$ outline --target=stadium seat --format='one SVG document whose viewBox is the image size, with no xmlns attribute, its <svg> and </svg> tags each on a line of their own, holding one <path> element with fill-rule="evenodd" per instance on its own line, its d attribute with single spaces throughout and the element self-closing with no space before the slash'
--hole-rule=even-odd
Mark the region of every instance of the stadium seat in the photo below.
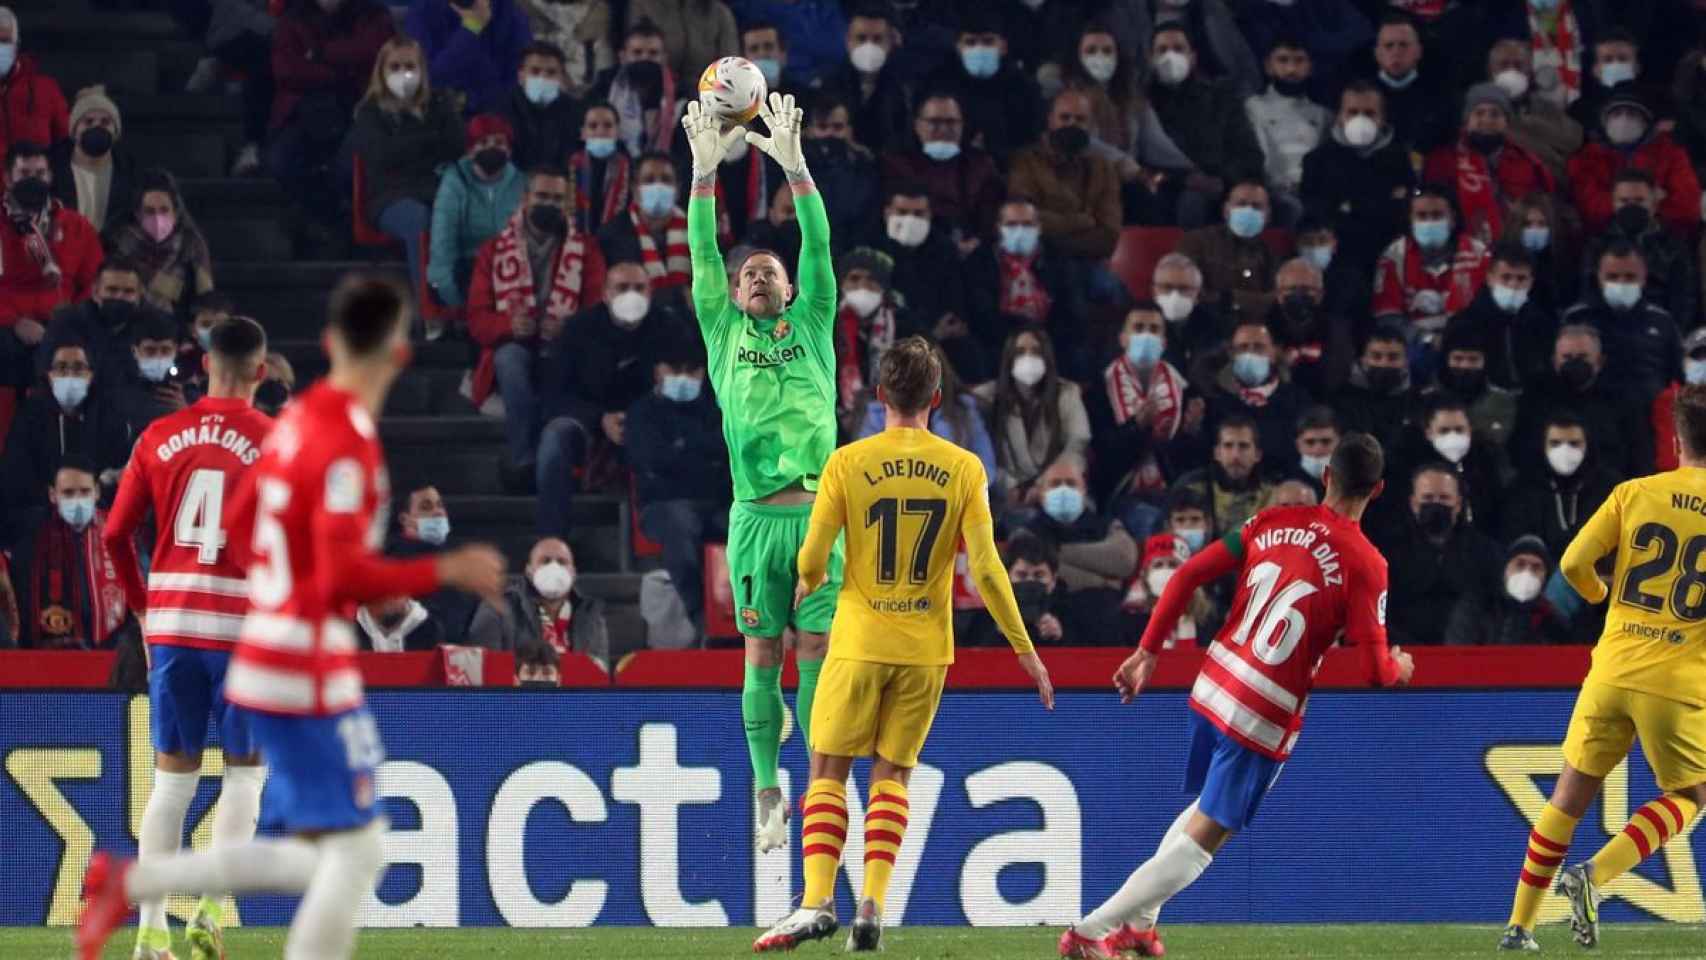
<svg viewBox="0 0 1706 960">
<path fill-rule="evenodd" d="M 365 185 L 365 164 L 358 152 L 352 157 L 353 179 L 352 202 L 352 239 L 359 246 L 399 249 L 403 246 L 400 241 L 370 226 L 370 222 L 364 201 Z"/>
<path fill-rule="evenodd" d="M 641 526 L 639 518 L 640 506 L 637 495 L 637 485 L 631 473 L 629 479 L 629 510 L 631 537 L 631 550 L 633 557 L 637 559 L 655 558 L 662 556 L 662 546 L 645 535 Z"/>
<path fill-rule="evenodd" d="M 419 273 L 420 281 L 416 294 L 419 311 L 424 321 L 435 321 L 439 327 L 446 331 L 465 326 L 465 308 L 447 306 L 441 303 L 427 281 L 427 272 L 430 259 L 431 239 L 430 231 L 424 231 L 421 236 Z"/>
</svg>

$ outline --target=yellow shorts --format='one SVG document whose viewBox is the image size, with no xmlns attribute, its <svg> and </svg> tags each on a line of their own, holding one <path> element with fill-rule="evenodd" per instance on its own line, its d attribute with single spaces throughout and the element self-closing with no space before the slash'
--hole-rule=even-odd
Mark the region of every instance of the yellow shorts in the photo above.
<svg viewBox="0 0 1706 960">
<path fill-rule="evenodd" d="M 915 767 L 936 714 L 945 682 L 946 666 L 896 665 L 830 657 L 824 664 L 818 680 L 811 720 L 812 750 L 826 755 L 856 757 L 876 755 L 901 767 Z"/>
<path fill-rule="evenodd" d="M 1607 776 L 1628 754 L 1637 736 L 1660 789 L 1674 791 L 1706 782 L 1706 709 L 1647 693 L 1601 683 L 1587 683 L 1579 693 L 1563 746 L 1564 758 L 1572 767 L 1598 779 Z"/>
</svg>

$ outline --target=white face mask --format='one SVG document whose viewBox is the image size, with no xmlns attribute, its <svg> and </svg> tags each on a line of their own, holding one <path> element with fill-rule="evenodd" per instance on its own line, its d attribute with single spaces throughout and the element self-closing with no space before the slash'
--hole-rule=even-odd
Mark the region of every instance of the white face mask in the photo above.
<svg viewBox="0 0 1706 960">
<path fill-rule="evenodd" d="M 447 516 L 430 516 L 418 518 L 415 522 L 417 536 L 424 542 L 436 545 L 441 545 L 447 540 L 450 529 L 450 523 Z"/>
<path fill-rule="evenodd" d="M 1573 444 L 1560 442 L 1547 445 L 1546 458 L 1551 469 L 1560 476 L 1570 477 L 1578 470 L 1585 459 L 1585 450 L 1581 447 Z"/>
<path fill-rule="evenodd" d="M 1304 454 L 1300 456 L 1300 464 L 1305 473 L 1317 480 L 1321 478 L 1325 468 L 1328 464 L 1330 457 L 1318 456 Z"/>
<path fill-rule="evenodd" d="M 420 84 L 420 78 L 418 73 L 414 71 L 401 71 L 387 74 L 386 85 L 390 92 L 399 99 L 406 100 L 412 98 Z"/>
<path fill-rule="evenodd" d="M 880 292 L 867 288 L 849 289 L 844 295 L 844 303 L 856 313 L 859 317 L 864 318 L 875 312 L 880 305 L 882 297 Z"/>
<path fill-rule="evenodd" d="M 1534 599 L 1539 595 L 1543 584 L 1540 576 L 1530 571 L 1522 570 L 1508 576 L 1505 581 L 1505 588 L 1511 598 L 1521 603 L 1526 603 Z"/>
<path fill-rule="evenodd" d="M 1149 570 L 1145 575 L 1145 584 L 1152 596 L 1157 598 L 1161 595 L 1167 584 L 1176 572 L 1175 568 L 1163 567 L 1156 567 Z"/>
<path fill-rule="evenodd" d="M 1529 295 L 1529 290 L 1509 287 L 1490 282 L 1489 286 L 1491 299 L 1500 310 L 1509 313 L 1519 312 L 1526 303 Z"/>
<path fill-rule="evenodd" d="M 1431 441 L 1434 448 L 1440 455 L 1453 464 L 1460 462 L 1466 455 L 1471 445 L 1471 439 L 1468 433 L 1453 430 L 1449 432 L 1443 432 L 1434 436 Z"/>
<path fill-rule="evenodd" d="M 1081 56 L 1081 64 L 1088 75 L 1099 83 L 1106 83 L 1112 78 L 1117 68 L 1117 59 L 1113 54 L 1099 53 Z"/>
<path fill-rule="evenodd" d="M 1640 140 L 1646 131 L 1647 125 L 1640 117 L 1622 114 L 1607 119 L 1604 123 L 1605 132 L 1608 139 L 1616 145 L 1628 145 Z"/>
<path fill-rule="evenodd" d="M 1506 69 L 1493 77 L 1493 82 L 1502 89 L 1512 100 L 1521 98 L 1528 90 L 1529 82 L 1527 75 L 1520 70 L 1512 69 Z"/>
<path fill-rule="evenodd" d="M 887 53 L 886 49 L 879 44 L 868 42 L 853 47 L 849 54 L 850 62 L 858 72 L 869 74 L 878 73 L 886 63 Z"/>
<path fill-rule="evenodd" d="M 1706 360 L 1687 359 L 1684 364 L 1685 382 L 1692 385 L 1706 384 Z"/>
<path fill-rule="evenodd" d="M 1168 51 L 1157 57 L 1154 66 L 1157 77 L 1166 85 L 1179 85 L 1190 75 L 1191 64 L 1188 56 L 1178 51 Z"/>
<path fill-rule="evenodd" d="M 910 214 L 893 214 L 887 217 L 886 226 L 889 238 L 903 247 L 918 247 L 926 241 L 930 233 L 931 223 L 927 217 Z"/>
<path fill-rule="evenodd" d="M 540 566 L 532 574 L 530 579 L 537 592 L 547 600 L 558 600 L 568 595 L 574 586 L 575 574 L 569 568 L 552 560 Z"/>
<path fill-rule="evenodd" d="M 1156 302 L 1165 318 L 1170 322 L 1180 322 L 1189 316 L 1194 309 L 1195 299 L 1178 291 L 1170 291 L 1156 297 Z"/>
<path fill-rule="evenodd" d="M 1364 147 L 1373 143 L 1378 135 L 1379 131 L 1379 126 L 1374 120 L 1368 117 L 1359 115 L 1347 120 L 1343 125 L 1343 132 L 1346 142 L 1355 147 Z"/>
<path fill-rule="evenodd" d="M 619 294 L 612 298 L 609 307 L 613 320 L 620 326 L 626 329 L 633 329 L 641 323 L 649 311 L 650 300 L 648 294 L 630 290 Z"/>
<path fill-rule="evenodd" d="M 1026 387 L 1033 387 L 1043 379 L 1046 371 L 1046 366 L 1042 357 L 1033 353 L 1016 357 L 1012 365 L 1012 375 L 1015 381 Z"/>
</svg>

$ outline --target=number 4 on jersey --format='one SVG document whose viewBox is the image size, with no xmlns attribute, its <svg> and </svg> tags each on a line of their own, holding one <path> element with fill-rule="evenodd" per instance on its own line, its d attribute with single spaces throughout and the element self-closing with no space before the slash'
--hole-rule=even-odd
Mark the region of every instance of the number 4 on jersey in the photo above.
<svg viewBox="0 0 1706 960">
<path fill-rule="evenodd" d="M 180 546 L 198 548 L 197 561 L 204 565 L 212 565 L 218 562 L 220 552 L 226 545 L 227 536 L 221 525 L 225 485 L 225 473 L 216 469 L 196 469 L 190 476 L 176 511 L 174 526 L 175 541 Z"/>
</svg>

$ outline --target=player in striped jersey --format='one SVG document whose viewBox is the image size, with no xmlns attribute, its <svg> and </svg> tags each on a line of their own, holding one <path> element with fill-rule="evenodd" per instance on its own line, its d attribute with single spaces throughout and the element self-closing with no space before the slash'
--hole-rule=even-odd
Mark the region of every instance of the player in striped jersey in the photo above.
<svg viewBox="0 0 1706 960">
<path fill-rule="evenodd" d="M 1108 901 L 1061 936 L 1060 956 L 1104 960 L 1126 951 L 1146 956 L 1164 955 L 1155 927 L 1162 904 L 1196 880 L 1231 834 L 1247 827 L 1297 740 L 1309 692 L 1323 655 L 1342 637 L 1366 659 L 1371 679 L 1382 685 L 1409 682 L 1411 657 L 1387 644 L 1385 625 L 1387 565 L 1360 530 L 1361 515 L 1380 490 L 1385 458 L 1373 437 L 1352 433 L 1342 439 L 1323 474 L 1327 497 L 1321 506 L 1268 508 L 1191 559 L 1171 577 L 1146 627 L 1139 650 L 1124 662 L 1113 679 L 1125 703 L 1141 693 L 1155 667 L 1157 653 L 1196 589 L 1232 573 L 1239 584 L 1223 630 L 1211 646 L 1190 695 L 1192 712 L 1185 789 L 1199 796 L 1174 821 L 1155 852 Z"/>
<path fill-rule="evenodd" d="M 84 881 L 89 900 L 77 938 L 81 960 L 96 960 L 105 941 L 128 913 L 128 904 L 178 891 L 205 895 L 262 890 L 304 894 L 284 947 L 284 960 L 345 960 L 354 950 L 356 910 L 382 871 L 384 818 L 378 814 L 375 773 L 384 756 L 376 724 L 366 708 L 352 619 L 359 605 L 399 594 L 422 595 L 446 585 L 501 602 L 503 558 L 487 546 L 403 560 L 379 557 L 390 491 L 374 419 L 409 357 L 407 292 L 392 279 L 349 276 L 334 290 L 325 341 L 331 372 L 284 411 L 226 513 L 230 542 L 248 571 L 248 609 L 224 687 L 226 699 L 242 707 L 270 772 L 269 810 L 296 838 L 259 840 L 235 846 L 126 863 L 98 853 Z"/>
<path fill-rule="evenodd" d="M 152 787 L 138 829 L 139 857 L 150 858 L 177 851 L 183 838 L 186 812 L 196 793 L 210 718 L 217 726 L 225 765 L 221 796 L 212 821 L 215 845 L 246 844 L 253 836 L 265 772 L 242 714 L 224 701 L 223 680 L 247 604 L 246 579 L 228 547 L 221 511 L 243 471 L 254 463 L 273 421 L 250 405 L 255 389 L 265 373 L 266 336 L 256 321 L 238 316 L 214 328 L 203 361 L 208 377 L 208 393 L 194 405 L 156 420 L 141 434 L 125 471 L 103 534 L 131 609 L 141 614 L 149 647 L 150 725 L 156 760 Z M 170 958 L 171 935 L 163 899 L 142 902 L 134 957 L 138 960 Z M 186 930 L 194 960 L 221 958 L 221 901 L 204 896 Z M 145 591 L 136 554 L 135 533 L 148 513 L 154 517 L 154 547 Z"/>
</svg>

